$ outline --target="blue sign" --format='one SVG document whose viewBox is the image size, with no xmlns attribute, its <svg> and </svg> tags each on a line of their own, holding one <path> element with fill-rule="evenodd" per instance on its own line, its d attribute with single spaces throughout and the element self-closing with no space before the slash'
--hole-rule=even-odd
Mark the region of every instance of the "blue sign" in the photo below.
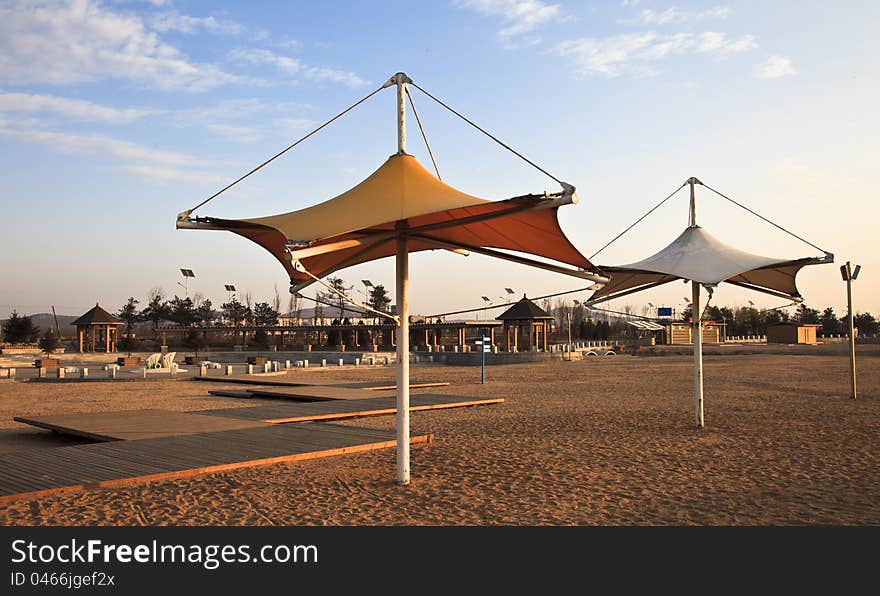
<svg viewBox="0 0 880 596">
<path fill-rule="evenodd" d="M 659 317 L 668 316 L 670 317 L 673 316 L 672 308 L 670 307 L 661 307 L 657 309 L 658 315 Z"/>
</svg>

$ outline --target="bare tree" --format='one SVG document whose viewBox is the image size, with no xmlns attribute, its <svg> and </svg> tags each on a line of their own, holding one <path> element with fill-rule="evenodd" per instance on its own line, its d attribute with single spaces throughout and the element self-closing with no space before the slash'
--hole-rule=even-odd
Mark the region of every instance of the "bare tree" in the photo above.
<svg viewBox="0 0 880 596">
<path fill-rule="evenodd" d="M 280 313 L 281 307 L 281 301 L 277 283 L 277 281 L 274 285 L 274 290 L 273 307 L 275 311 Z"/>
<path fill-rule="evenodd" d="M 289 298 L 288 305 L 289 315 L 298 322 L 299 322 L 301 312 L 300 295 L 297 293 L 291 293 Z"/>
</svg>

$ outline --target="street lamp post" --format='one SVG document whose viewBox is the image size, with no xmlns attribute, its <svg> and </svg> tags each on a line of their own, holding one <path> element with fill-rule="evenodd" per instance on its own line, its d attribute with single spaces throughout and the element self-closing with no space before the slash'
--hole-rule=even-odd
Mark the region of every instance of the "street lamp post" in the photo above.
<svg viewBox="0 0 880 596">
<path fill-rule="evenodd" d="M 853 315 L 852 296 L 852 281 L 856 280 L 861 269 L 861 265 L 852 266 L 851 262 L 847 261 L 846 264 L 840 267 L 841 275 L 843 280 L 847 285 L 847 318 L 850 346 L 850 366 L 851 388 L 851 399 L 857 399 L 857 391 L 855 353 L 855 332 Z"/>
<path fill-rule="evenodd" d="M 511 297 L 515 292 L 512 288 L 506 287 L 505 290 L 507 294 L 507 298 L 506 299 L 508 304 L 510 303 Z"/>
<path fill-rule="evenodd" d="M 484 302 L 484 320 L 488 321 L 486 311 L 487 307 L 491 301 L 490 298 L 484 295 L 485 296 L 481 296 L 481 297 Z"/>
<path fill-rule="evenodd" d="M 228 293 L 227 297 L 227 301 L 231 303 L 232 297 L 233 295 L 236 290 L 235 286 L 231 284 L 225 284 L 225 289 Z"/>
<path fill-rule="evenodd" d="M 188 278 L 194 278 L 195 276 L 191 269 L 187 269 L 181 268 L 180 271 L 184 278 L 184 283 L 176 282 L 182 287 L 184 287 L 185 291 L 185 297 L 188 297 Z"/>
</svg>

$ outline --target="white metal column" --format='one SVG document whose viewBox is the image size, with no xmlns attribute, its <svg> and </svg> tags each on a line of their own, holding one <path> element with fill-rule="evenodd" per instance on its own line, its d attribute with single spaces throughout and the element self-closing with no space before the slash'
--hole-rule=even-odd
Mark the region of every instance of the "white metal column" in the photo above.
<svg viewBox="0 0 880 596">
<path fill-rule="evenodd" d="M 409 295 L 408 250 L 405 222 L 399 222 L 398 229 L 396 263 L 396 294 L 398 325 L 397 330 L 397 369 L 396 382 L 397 386 L 396 409 L 397 484 L 405 485 L 410 483 L 410 444 L 409 395 L 410 391 L 409 358 Z M 403 73 L 396 73 L 394 77 L 397 89 L 398 154 L 406 154 L 405 111 L 405 100 L 407 76 Z"/>
<path fill-rule="evenodd" d="M 702 339 L 702 327 L 701 322 L 702 308 L 700 302 L 700 284 L 692 279 L 692 339 L 694 355 L 695 416 L 697 428 L 704 427 L 703 382 Z M 688 181 L 690 188 L 689 221 L 689 226 L 696 226 L 695 184 L 700 182 L 692 176 Z"/>
<path fill-rule="evenodd" d="M 408 249 L 406 236 L 402 233 L 397 240 L 396 271 L 396 294 L 398 323 L 397 344 L 397 389 L 396 412 L 397 450 L 397 483 L 402 484 L 408 484 L 410 480 L 409 395 L 410 391 L 409 372 L 409 323 L 408 286 L 409 282 L 408 267 Z"/>
<path fill-rule="evenodd" d="M 695 413 L 697 427 L 704 427 L 703 391 L 703 373 L 702 350 L 701 308 L 700 301 L 700 284 L 692 280 L 693 327 L 692 327 L 694 358 Z"/>
</svg>

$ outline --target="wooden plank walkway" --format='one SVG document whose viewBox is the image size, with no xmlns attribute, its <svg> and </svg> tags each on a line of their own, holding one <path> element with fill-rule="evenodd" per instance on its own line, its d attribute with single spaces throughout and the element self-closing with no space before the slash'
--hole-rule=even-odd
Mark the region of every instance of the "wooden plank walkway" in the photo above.
<svg viewBox="0 0 880 596">
<path fill-rule="evenodd" d="M 251 375 L 243 375 L 192 377 L 197 381 L 236 384 L 290 387 L 314 387 L 318 386 L 365 389 L 375 391 L 387 391 L 396 389 L 396 385 L 390 385 L 386 383 L 364 382 L 311 382 L 286 378 L 286 373 L 268 373 L 264 376 L 259 374 Z M 451 385 L 449 382 L 425 382 L 415 381 L 410 384 L 410 389 L 417 389 Z"/>
<path fill-rule="evenodd" d="M 69 414 L 40 416 L 14 417 L 15 421 L 65 434 L 103 441 L 148 439 L 186 434 L 194 434 L 256 427 L 266 425 L 257 421 L 238 418 L 219 419 L 215 416 L 205 415 L 195 412 L 180 412 L 150 409 L 130 411 Z"/>
<path fill-rule="evenodd" d="M 278 424 L 297 422 L 335 420 L 396 414 L 396 397 L 375 397 L 367 400 L 348 400 L 317 402 L 300 402 L 286 401 L 281 403 L 239 408 L 228 408 L 198 411 L 200 414 L 243 419 Z M 505 402 L 502 398 L 481 399 L 472 397 L 432 394 L 410 395 L 410 410 L 414 412 L 443 409 L 496 404 Z"/>
<path fill-rule="evenodd" d="M 31 450 L 0 454 L 0 504 L 23 499 L 31 499 L 60 493 L 193 476 L 242 468 L 326 457 L 392 447 L 396 445 L 393 432 L 349 427 L 322 423 L 302 425 L 271 425 L 214 432 Z M 432 435 L 411 436 L 411 443 L 426 443 L 434 440 Z"/>
</svg>

